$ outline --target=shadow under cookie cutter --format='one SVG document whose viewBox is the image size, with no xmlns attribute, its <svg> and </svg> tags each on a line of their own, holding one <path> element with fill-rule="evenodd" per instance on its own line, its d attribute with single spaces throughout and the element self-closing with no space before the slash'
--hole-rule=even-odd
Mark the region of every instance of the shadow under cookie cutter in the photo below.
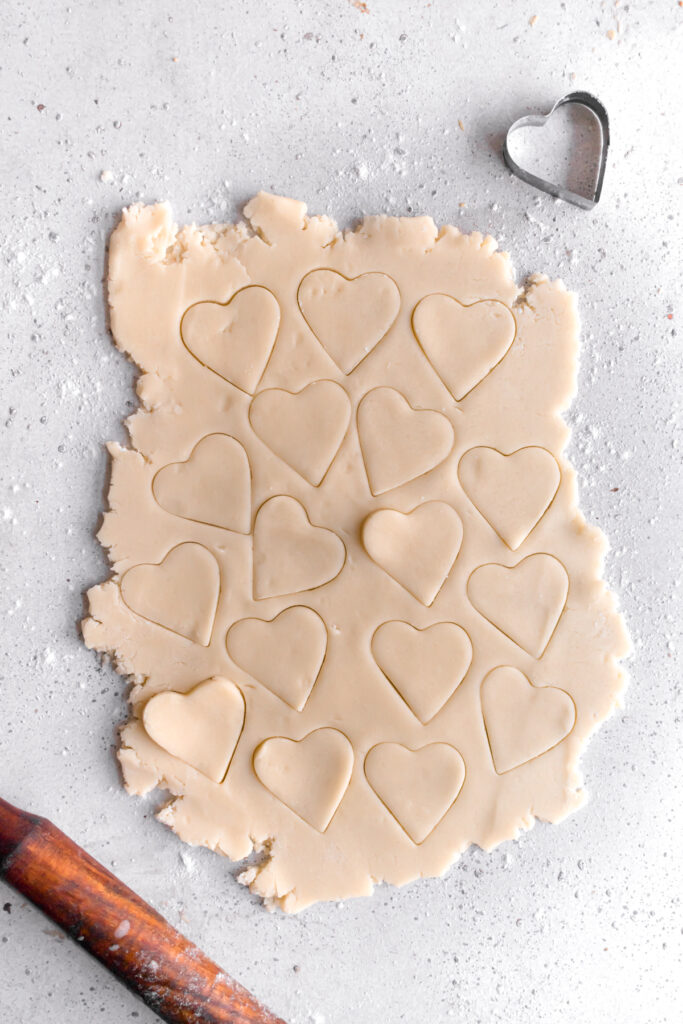
<svg viewBox="0 0 683 1024">
<path fill-rule="evenodd" d="M 536 188 L 564 201 L 571 203 L 585 210 L 591 210 L 599 201 L 602 189 L 610 140 L 608 114 L 602 103 L 589 92 L 577 91 L 565 95 L 556 101 L 547 115 L 526 115 L 515 121 L 509 128 L 506 134 L 503 153 L 508 168 L 520 179 Z M 528 127 L 543 127 L 558 109 L 565 104 L 576 104 L 587 108 L 598 118 L 601 134 L 601 145 L 597 177 L 591 194 L 583 194 L 561 186 L 528 172 L 517 163 L 510 154 L 509 145 L 511 137 L 517 130 Z"/>
</svg>

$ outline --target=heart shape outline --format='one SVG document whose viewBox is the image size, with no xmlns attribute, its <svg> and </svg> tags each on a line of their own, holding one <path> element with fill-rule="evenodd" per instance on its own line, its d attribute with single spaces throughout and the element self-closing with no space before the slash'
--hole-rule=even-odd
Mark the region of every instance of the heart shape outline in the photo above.
<svg viewBox="0 0 683 1024">
<path fill-rule="evenodd" d="M 142 724 L 150 739 L 173 757 L 177 758 L 219 785 L 225 780 L 244 728 L 246 705 L 243 693 L 235 683 L 221 676 L 212 676 L 184 692 L 170 690 L 158 692 L 147 701 L 142 711 Z M 193 709 L 199 704 L 200 727 L 208 728 L 209 738 L 192 736 L 191 719 L 187 709 Z M 171 735 L 164 735 L 164 722 L 155 721 L 155 715 L 168 704 L 176 711 L 166 711 L 167 718 L 165 724 L 168 729 L 170 719 Z M 224 746 L 222 756 L 211 750 L 211 732 L 214 739 L 229 740 Z M 238 708 L 239 722 L 231 722 Z M 218 701 L 221 697 L 225 706 L 221 711 Z"/>
<path fill-rule="evenodd" d="M 537 659 L 542 657 L 555 633 L 566 606 L 569 588 L 569 577 L 566 568 L 558 558 L 545 552 L 534 552 L 510 566 L 499 563 L 484 563 L 471 572 L 466 585 L 467 596 L 474 609 L 495 628 L 528 654 Z M 542 602 L 535 607 L 537 613 L 536 629 L 538 635 L 534 636 L 525 628 L 528 623 L 522 622 L 522 630 L 517 621 L 511 621 L 510 615 L 528 607 L 525 601 L 529 590 L 537 597 L 545 598 L 545 606 Z M 521 579 L 528 590 L 526 594 L 515 591 L 513 581 Z"/>
<path fill-rule="evenodd" d="M 507 453 L 493 447 L 480 445 L 469 449 L 461 456 L 457 470 L 458 479 L 467 497 L 479 513 L 510 550 L 515 551 L 524 543 L 549 510 L 559 490 L 562 474 L 556 458 L 546 449 L 537 445 L 527 445 Z M 541 477 L 538 464 L 534 467 L 536 472 L 535 487 L 537 493 L 533 495 L 536 499 L 540 488 L 542 503 L 538 499 L 529 510 L 529 495 L 533 488 L 523 486 L 524 480 L 513 475 L 512 484 L 517 484 L 517 491 L 505 477 L 515 464 L 525 461 L 535 460 L 537 464 L 540 456 L 543 471 L 547 477 L 549 472 L 554 479 L 549 487 Z M 498 484 L 507 501 L 503 500 L 503 509 L 495 508 L 495 497 L 490 490 L 490 483 Z M 519 506 L 525 499 L 527 506 L 527 515 L 519 525 Z M 513 529 L 515 514 L 518 520 L 517 529 Z"/>
<path fill-rule="evenodd" d="M 609 118 L 605 106 L 593 95 L 585 91 L 574 91 L 558 99 L 546 115 L 526 115 L 519 118 L 508 128 L 505 138 L 503 152 L 505 162 L 514 175 L 526 183 L 548 194 L 585 210 L 592 210 L 599 201 L 602 191 L 610 142 Z M 560 107 L 567 104 L 576 104 L 587 108 L 597 117 L 601 131 L 601 150 L 594 189 L 591 195 L 578 193 L 527 171 L 517 163 L 511 155 L 509 145 L 512 135 L 520 129 L 528 127 L 543 127 Z"/>
<path fill-rule="evenodd" d="M 169 463 L 161 467 L 155 474 L 152 481 L 152 492 L 158 505 L 170 514 L 194 522 L 248 535 L 251 529 L 251 470 L 247 454 L 243 446 L 236 438 L 224 433 L 214 432 L 199 439 L 193 447 L 187 459 Z M 219 445 L 224 448 L 223 460 L 232 459 L 231 471 L 234 478 L 228 482 L 227 475 L 223 473 L 223 486 L 229 482 L 223 497 L 232 499 L 231 516 L 225 515 L 207 514 L 205 506 L 203 512 L 198 510 L 197 493 L 191 491 L 189 503 L 186 494 L 181 494 L 180 500 L 172 490 L 197 471 L 197 465 L 202 459 L 206 460 L 208 450 L 216 451 Z M 199 478 L 218 480 L 219 475 L 207 472 L 205 466 Z M 214 486 L 214 494 L 209 496 L 215 501 L 215 491 L 219 489 Z"/>
<path fill-rule="evenodd" d="M 453 451 L 455 435 L 452 423 L 444 414 L 432 409 L 413 406 L 398 389 L 387 386 L 377 386 L 365 393 L 358 404 L 356 415 L 358 438 L 363 462 L 371 493 L 376 497 L 417 480 L 442 464 Z M 401 459 L 407 457 L 412 462 L 407 475 L 399 472 Z"/>
<path fill-rule="evenodd" d="M 257 511 L 252 532 L 252 567 L 254 600 L 261 600 L 314 590 L 331 582 L 342 572 L 347 559 L 346 545 L 335 531 L 312 522 L 304 505 L 294 497 L 280 494 L 266 499 Z M 304 550 L 315 550 L 320 554 L 324 549 L 323 565 L 318 567 L 321 576 L 306 570 L 302 556 Z M 271 533 L 275 533 L 276 550 L 285 553 L 284 565 L 276 568 Z M 291 586 L 286 587 L 282 577 L 288 578 Z M 264 529 L 269 533 L 264 537 Z"/>
<path fill-rule="evenodd" d="M 201 300 L 194 303 L 185 310 L 180 320 L 179 331 L 181 340 L 188 353 L 204 367 L 242 392 L 250 395 L 254 394 L 265 372 L 277 340 L 281 322 L 281 311 L 279 302 L 271 290 L 261 285 L 249 284 L 238 289 L 227 301 Z M 251 302 L 257 292 L 271 306 L 270 315 L 274 320 L 274 324 L 267 325 L 271 337 L 264 343 L 259 365 L 254 371 L 248 366 L 242 367 L 238 375 L 233 368 L 223 372 L 216 368 L 216 360 L 208 358 L 209 354 L 200 349 L 201 355 L 196 351 L 197 341 L 193 345 L 187 337 L 189 320 L 200 307 L 222 309 L 227 316 L 234 302 L 233 313 L 246 300 Z M 249 339 L 253 338 L 254 330 L 253 324 L 249 324 L 245 332 Z M 274 302 L 276 310 L 272 309 Z M 253 309 L 251 313 L 253 319 L 254 313 Z"/>
<path fill-rule="evenodd" d="M 364 761 L 364 773 L 369 786 L 395 821 L 416 846 L 423 844 L 444 819 L 457 800 L 463 788 L 467 774 L 466 764 L 459 750 L 448 743 L 437 741 L 415 748 L 394 742 L 382 742 L 375 745 L 368 751 Z M 439 798 L 424 822 L 425 800 L 418 792 L 424 782 L 414 765 L 427 763 L 427 791 L 434 803 L 435 794 Z M 438 794 L 437 784 L 443 785 L 448 770 L 451 775 L 450 785 L 445 793 Z M 444 756 L 451 764 L 443 765 Z M 406 777 L 401 781 L 401 775 L 405 771 Z M 398 793 L 395 786 L 398 778 Z"/>
<path fill-rule="evenodd" d="M 249 408 L 249 423 L 261 442 L 286 465 L 314 487 L 320 486 L 335 460 L 346 436 L 351 418 L 351 404 L 347 393 L 341 385 L 328 379 L 319 379 L 294 392 L 281 388 L 264 389 L 254 396 Z M 303 447 L 296 435 L 301 429 L 301 409 L 306 410 L 308 404 L 309 416 L 307 435 L 310 442 L 318 444 L 311 465 L 296 457 L 296 449 Z M 323 388 L 327 397 L 322 409 L 316 410 L 313 403 L 312 411 L 317 415 L 311 415 L 311 402 L 321 395 Z M 275 414 L 275 425 L 268 422 L 268 410 Z"/>
<path fill-rule="evenodd" d="M 472 642 L 466 630 L 457 623 L 446 621 L 439 622 L 420 628 L 404 620 L 390 620 L 380 624 L 373 634 L 370 645 L 373 658 L 382 673 L 409 709 L 423 725 L 428 724 L 443 708 L 460 686 L 470 669 L 473 656 Z M 428 662 L 420 648 L 430 642 L 437 644 L 443 649 L 438 668 L 453 665 L 459 656 L 460 662 L 455 673 L 444 674 L 434 694 L 434 674 L 430 672 Z M 431 699 L 425 699 L 424 686 L 425 675 L 432 690 Z M 444 656 L 443 648 L 451 646 L 450 657 Z"/>
<path fill-rule="evenodd" d="M 384 572 L 427 608 L 433 604 L 449 576 L 461 548 L 463 536 L 462 520 L 454 508 L 447 502 L 432 499 L 419 504 L 406 513 L 392 508 L 380 508 L 370 513 L 363 522 L 361 528 L 362 545 L 369 558 Z M 416 578 L 414 568 L 416 561 L 421 569 L 428 561 L 428 577 Z M 395 546 L 391 546 L 391 537 L 388 527 L 393 527 Z M 419 536 L 413 532 L 417 523 Z M 441 558 L 445 550 L 446 562 Z"/>
<path fill-rule="evenodd" d="M 123 603 L 135 614 L 158 627 L 165 629 L 186 640 L 208 647 L 211 641 L 221 590 L 221 574 L 217 559 L 205 546 L 196 542 L 182 542 L 169 549 L 159 563 L 140 563 L 124 571 L 120 581 L 120 592 Z M 170 608 L 168 602 L 175 594 L 174 588 L 167 583 L 169 575 L 175 587 L 181 586 L 186 605 L 192 604 L 199 598 L 204 597 L 204 608 L 182 608 L 179 617 L 177 601 L 171 600 Z M 150 603 L 149 580 L 155 577 L 165 582 L 160 616 L 158 603 L 155 607 L 155 599 L 160 595 L 152 590 Z M 197 584 L 202 562 L 205 586 L 204 593 L 192 593 L 191 587 Z"/>
<path fill-rule="evenodd" d="M 346 793 L 351 779 L 355 758 L 354 746 L 341 731 L 333 727 L 325 726 L 311 731 L 298 740 L 289 737 L 277 736 L 265 739 L 255 748 L 252 759 L 253 770 L 260 783 L 279 801 L 308 825 L 321 833 L 325 833 L 336 813 Z M 309 784 L 313 780 L 317 785 L 317 793 L 313 792 L 313 798 L 289 791 L 293 781 Z M 297 758 L 305 758 L 307 753 L 316 769 L 315 773 L 308 770 L 302 773 L 304 780 L 296 778 Z M 268 753 L 275 753 L 275 761 L 268 761 Z"/>
<path fill-rule="evenodd" d="M 434 292 L 424 296 L 416 303 L 411 316 L 411 328 L 417 344 L 432 369 L 448 392 L 456 402 L 463 402 L 497 368 L 510 351 L 517 337 L 517 321 L 510 307 L 497 298 L 481 299 L 465 304 L 447 292 Z M 468 336 L 463 362 L 463 344 L 455 345 L 452 333 L 445 340 L 443 336 L 443 321 L 450 310 L 461 319 L 488 309 L 497 319 L 496 332 L 500 326 L 505 312 L 512 322 L 512 333 L 509 339 L 486 338 L 487 349 L 472 350 L 471 340 Z M 442 307 L 436 321 L 424 323 L 425 316 L 429 318 L 429 310 L 436 304 L 443 306 L 446 299 L 446 313 Z M 477 366 L 475 356 L 483 360 L 483 373 L 481 363 Z M 457 330 L 464 331 L 461 324 Z"/>
<path fill-rule="evenodd" d="M 397 319 L 401 308 L 401 294 L 395 281 L 383 271 L 365 271 L 353 277 L 349 277 L 342 273 L 329 267 L 317 267 L 307 272 L 301 280 L 297 289 L 297 304 L 300 312 L 311 332 L 327 356 L 348 377 L 371 353 L 390 331 Z M 363 348 L 362 353 L 352 352 L 349 359 L 348 346 L 342 347 L 333 357 L 331 349 L 338 349 L 337 343 L 330 344 L 330 338 L 326 342 L 321 335 L 320 324 L 314 325 L 315 318 L 311 314 L 310 307 L 307 315 L 305 308 L 307 300 L 302 291 L 313 275 L 331 274 L 341 279 L 345 285 L 353 286 L 356 282 L 367 281 L 371 278 L 386 278 L 392 285 L 394 294 L 392 298 L 395 306 L 390 319 L 385 318 L 384 324 L 377 329 L 382 332 L 371 336 L 371 342 Z M 349 325 L 346 336 L 358 333 Z M 373 306 L 378 306 L 378 299 L 374 298 Z"/>
<path fill-rule="evenodd" d="M 298 712 L 303 710 L 318 679 L 327 654 L 328 640 L 327 628 L 323 619 L 315 610 L 303 605 L 295 605 L 286 608 L 269 620 L 249 617 L 238 620 L 231 625 L 226 634 L 226 649 L 233 662 L 281 700 Z M 277 653 L 277 671 L 273 672 L 273 667 L 264 662 L 263 653 L 272 649 L 272 641 L 266 641 L 265 635 L 285 630 L 285 623 L 288 628 L 284 656 L 280 646 Z M 292 660 L 296 660 L 296 654 L 307 654 L 310 661 L 294 678 L 282 679 L 283 669 L 290 668 Z M 250 642 L 244 638 L 251 634 L 261 634 L 264 638 L 260 644 L 253 635 Z M 322 640 L 321 649 L 315 652 L 315 639 Z M 306 613 L 305 622 L 301 623 L 302 613 Z"/>
<path fill-rule="evenodd" d="M 480 698 L 483 720 L 492 761 L 497 775 L 503 775 L 540 757 L 552 750 L 567 738 L 575 726 L 577 715 L 576 705 L 571 695 L 559 687 L 550 685 L 535 685 L 520 669 L 506 665 L 494 668 L 483 678 L 480 689 Z M 546 722 L 546 736 L 540 743 L 533 738 L 534 726 L 529 730 L 529 717 L 534 714 L 539 715 L 539 709 L 554 703 L 557 722 Z M 506 724 L 514 733 L 512 748 L 517 744 L 517 754 L 512 754 L 508 737 L 501 735 L 500 722 L 495 716 L 502 714 Z M 497 696 L 487 697 L 492 687 L 496 688 Z M 505 694 L 504 690 L 513 687 L 517 694 Z M 505 757 L 501 757 L 501 745 L 508 748 Z M 571 724 L 568 725 L 567 711 L 571 716 Z M 502 701 L 500 694 L 501 685 L 504 691 Z"/>
</svg>

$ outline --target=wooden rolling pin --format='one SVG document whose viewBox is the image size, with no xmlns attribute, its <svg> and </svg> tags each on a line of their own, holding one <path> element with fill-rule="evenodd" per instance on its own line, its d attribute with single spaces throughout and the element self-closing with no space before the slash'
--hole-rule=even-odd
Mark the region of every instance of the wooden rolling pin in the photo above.
<svg viewBox="0 0 683 1024">
<path fill-rule="evenodd" d="M 162 1019 L 172 1024 L 283 1024 L 239 985 L 130 889 L 47 820 L 20 810 L 0 799 L 0 876 L 41 910 L 128 986 Z"/>
</svg>

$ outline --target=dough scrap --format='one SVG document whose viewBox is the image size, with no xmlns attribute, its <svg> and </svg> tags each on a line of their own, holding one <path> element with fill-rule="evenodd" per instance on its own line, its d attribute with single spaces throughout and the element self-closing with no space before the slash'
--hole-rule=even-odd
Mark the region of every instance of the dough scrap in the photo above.
<svg viewBox="0 0 683 1024">
<path fill-rule="evenodd" d="M 617 661 L 630 650 L 625 628 L 602 578 L 605 538 L 579 513 L 575 473 L 564 454 L 569 432 L 561 416 L 575 394 L 578 342 L 577 302 L 562 284 L 538 276 L 519 289 L 508 258 L 490 238 L 435 226 L 430 218 L 369 217 L 344 235 L 327 217 L 307 217 L 303 203 L 261 193 L 246 206 L 247 224 L 176 228 L 167 204 L 128 208 L 111 239 L 108 281 L 113 339 L 140 367 L 139 409 L 128 421 L 131 447 L 113 446 L 109 504 L 99 535 L 112 563 L 112 578 L 91 590 L 83 635 L 89 647 L 113 654 L 118 671 L 134 680 L 119 755 L 127 791 L 142 794 L 160 785 L 173 797 L 158 815 L 183 839 L 240 860 L 257 848 L 266 854 L 239 877 L 269 905 L 295 912 L 316 901 L 368 894 L 379 879 L 394 884 L 443 873 L 472 842 L 488 850 L 540 820 L 559 821 L 584 801 L 578 760 L 588 738 L 620 702 L 626 679 Z"/>
</svg>

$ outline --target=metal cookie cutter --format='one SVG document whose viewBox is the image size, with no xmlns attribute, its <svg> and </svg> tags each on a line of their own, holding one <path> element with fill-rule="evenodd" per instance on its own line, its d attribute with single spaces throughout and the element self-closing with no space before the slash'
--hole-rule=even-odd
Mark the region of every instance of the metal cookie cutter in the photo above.
<svg viewBox="0 0 683 1024">
<path fill-rule="evenodd" d="M 608 113 L 602 103 L 589 92 L 577 91 L 568 94 L 557 100 L 547 115 L 525 115 L 514 122 L 507 131 L 504 146 L 504 159 L 511 172 L 530 185 L 562 200 L 586 210 L 592 209 L 599 201 L 602 189 L 610 138 Z M 512 157 L 509 150 L 509 142 L 513 133 L 519 129 L 527 127 L 542 127 L 551 118 L 558 108 L 566 104 L 576 104 L 588 108 L 597 117 L 601 132 L 601 149 L 596 182 L 592 192 L 588 195 L 575 192 L 539 177 L 523 169 Z"/>
</svg>

